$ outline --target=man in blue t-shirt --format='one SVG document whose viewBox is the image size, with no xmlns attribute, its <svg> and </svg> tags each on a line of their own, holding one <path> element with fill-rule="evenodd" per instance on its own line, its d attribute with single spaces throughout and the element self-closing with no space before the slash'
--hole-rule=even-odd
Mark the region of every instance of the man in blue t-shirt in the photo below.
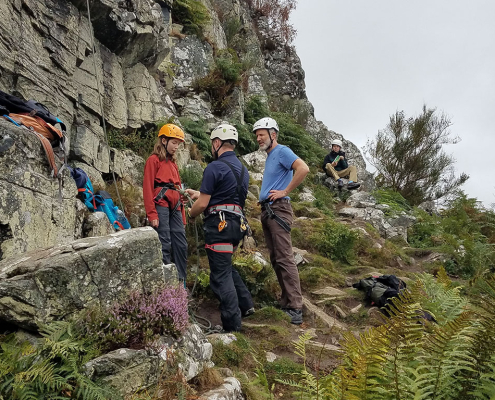
<svg viewBox="0 0 495 400">
<path fill-rule="evenodd" d="M 187 189 L 188 194 L 196 201 L 189 211 L 189 215 L 193 218 L 204 212 L 205 245 L 210 267 L 210 286 L 220 302 L 222 326 L 225 331 L 239 331 L 241 327 L 241 318 L 254 313 L 253 301 L 251 295 L 238 272 L 232 265 L 232 254 L 246 233 L 247 225 L 243 212 L 244 205 L 248 190 L 249 176 L 247 169 L 241 164 L 234 152 L 235 147 L 238 141 L 238 133 L 235 127 L 227 124 L 221 124 L 213 130 L 210 136 L 212 143 L 212 153 L 214 161 L 209 164 L 204 171 L 202 183 L 199 191 Z"/>
<path fill-rule="evenodd" d="M 253 127 L 260 150 L 268 152 L 259 199 L 262 207 L 261 219 L 265 240 L 270 253 L 270 259 L 277 276 L 282 291 L 280 303 L 281 307 L 291 318 L 291 322 L 298 325 L 302 323 L 302 296 L 298 271 L 294 258 L 290 232 L 293 221 L 293 213 L 288 194 L 301 183 L 308 173 L 309 169 L 305 162 L 301 159 L 289 148 L 277 143 L 279 128 L 276 120 L 266 117 L 256 122 Z"/>
</svg>

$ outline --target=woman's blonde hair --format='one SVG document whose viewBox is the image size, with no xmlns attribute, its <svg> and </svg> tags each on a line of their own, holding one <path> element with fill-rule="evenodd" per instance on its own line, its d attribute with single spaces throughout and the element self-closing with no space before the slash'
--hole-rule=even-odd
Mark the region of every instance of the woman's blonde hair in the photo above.
<svg viewBox="0 0 495 400">
<path fill-rule="evenodd" d="M 153 149 L 152 155 L 157 155 L 160 161 L 166 160 L 168 158 L 167 157 L 172 159 L 175 163 L 177 158 L 175 154 L 173 155 L 167 153 L 165 145 L 162 144 L 162 140 L 163 136 L 159 136 L 161 137 L 158 137 Z"/>
</svg>

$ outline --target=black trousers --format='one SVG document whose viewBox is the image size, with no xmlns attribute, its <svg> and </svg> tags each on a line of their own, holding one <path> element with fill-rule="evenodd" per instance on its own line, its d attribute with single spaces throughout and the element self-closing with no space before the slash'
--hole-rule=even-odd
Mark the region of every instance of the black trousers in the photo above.
<svg viewBox="0 0 495 400">
<path fill-rule="evenodd" d="M 210 287 L 220 302 L 221 317 L 223 329 L 227 331 L 238 331 L 241 327 L 241 315 L 254 306 L 252 298 L 250 293 L 236 269 L 232 265 L 232 255 L 245 233 L 240 228 L 240 218 L 233 215 L 225 213 L 225 218 L 227 225 L 220 233 L 218 227 L 220 220 L 219 214 L 210 216 L 204 221 L 205 241 L 205 245 L 209 261 L 210 269 Z"/>
</svg>

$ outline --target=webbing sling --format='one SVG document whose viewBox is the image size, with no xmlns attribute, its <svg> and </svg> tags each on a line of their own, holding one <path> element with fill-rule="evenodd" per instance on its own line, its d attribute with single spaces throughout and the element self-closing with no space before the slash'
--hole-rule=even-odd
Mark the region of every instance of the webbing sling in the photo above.
<svg viewBox="0 0 495 400">
<path fill-rule="evenodd" d="M 266 199 L 259 203 L 267 212 L 270 219 L 274 219 L 285 231 L 290 232 L 291 232 L 291 227 L 279 216 L 273 211 L 270 205 L 270 199 Z"/>
<path fill-rule="evenodd" d="M 218 159 L 218 161 L 222 162 L 228 166 L 231 170 L 237 182 L 237 190 L 236 190 L 240 207 L 244 210 L 245 201 L 245 196 L 243 202 L 242 197 L 241 195 L 243 179 L 245 174 L 246 168 L 245 166 L 241 164 L 241 174 L 240 176 L 236 173 L 232 164 L 222 159 Z M 234 199 L 232 197 L 231 203 L 235 203 Z"/>
</svg>

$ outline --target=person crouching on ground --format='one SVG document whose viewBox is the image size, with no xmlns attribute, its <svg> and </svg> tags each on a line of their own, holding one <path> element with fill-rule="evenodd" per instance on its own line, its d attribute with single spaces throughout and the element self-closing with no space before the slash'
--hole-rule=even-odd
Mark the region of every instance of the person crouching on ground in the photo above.
<svg viewBox="0 0 495 400">
<path fill-rule="evenodd" d="M 239 331 L 241 327 L 241 318 L 253 314 L 255 311 L 251 295 L 239 274 L 232 264 L 232 256 L 238 245 L 247 232 L 247 222 L 244 216 L 243 211 L 249 184 L 249 175 L 247 170 L 237 158 L 234 151 L 238 141 L 238 133 L 235 127 L 227 124 L 220 124 L 211 133 L 211 150 L 214 161 L 209 164 L 204 171 L 202 183 L 199 192 L 188 188 L 187 192 L 195 202 L 189 210 L 189 214 L 192 219 L 204 212 L 205 247 L 209 261 L 210 271 L 210 287 L 220 302 L 221 318 L 224 332 Z"/>
<path fill-rule="evenodd" d="M 360 185 L 357 181 L 357 170 L 355 166 L 349 166 L 343 150 L 342 152 L 342 141 L 336 139 L 331 142 L 332 150 L 325 158 L 323 164 L 323 168 L 327 175 L 334 178 L 338 184 L 339 190 L 341 190 L 344 184 L 341 178 L 349 176 L 349 181 L 346 187 L 350 190 L 358 189 Z"/>
<path fill-rule="evenodd" d="M 175 155 L 180 144 L 184 142 L 185 135 L 181 128 L 173 124 L 166 124 L 160 130 L 151 156 L 147 159 L 144 170 L 143 189 L 143 196 L 146 213 L 150 224 L 158 233 L 162 248 L 162 259 L 164 264 L 170 264 L 173 257 L 178 273 L 179 279 L 183 281 L 185 286 L 187 259 L 187 244 L 185 232 L 185 226 L 186 222 L 185 213 L 180 194 L 177 190 L 181 185 L 181 181 Z"/>
<path fill-rule="evenodd" d="M 293 212 L 288 194 L 302 182 L 310 170 L 305 162 L 296 155 L 290 148 L 277 143 L 279 128 L 277 123 L 274 119 L 266 117 L 261 119 L 254 124 L 253 129 L 260 149 L 268 152 L 259 199 L 262 208 L 261 219 L 265 241 L 270 253 L 270 259 L 282 291 L 280 303 L 282 310 L 289 315 L 293 324 L 299 325 L 303 323 L 302 306 L 302 295 L 298 270 L 295 261 L 293 252 L 290 232 L 293 221 Z"/>
</svg>

